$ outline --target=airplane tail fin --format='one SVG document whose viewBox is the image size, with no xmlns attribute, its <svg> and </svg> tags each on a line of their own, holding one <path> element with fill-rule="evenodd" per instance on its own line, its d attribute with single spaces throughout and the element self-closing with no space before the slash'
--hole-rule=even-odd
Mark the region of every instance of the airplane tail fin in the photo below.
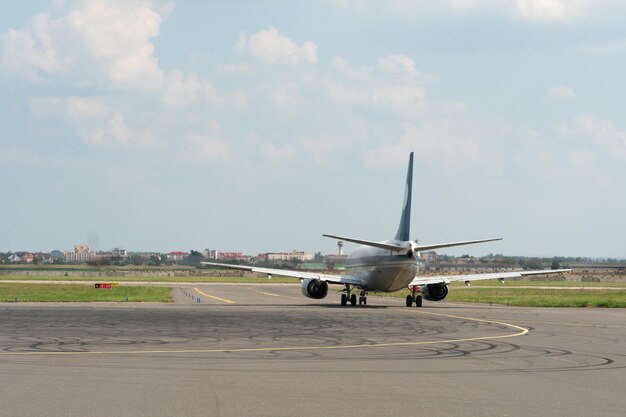
<svg viewBox="0 0 626 417">
<path fill-rule="evenodd" d="M 414 154 L 412 151 L 410 154 L 408 167 L 406 181 L 403 205 L 400 222 L 395 238 L 395 240 L 402 241 L 410 241 L 410 224 L 411 210 L 412 190 L 413 168 L 413 162 Z"/>
</svg>

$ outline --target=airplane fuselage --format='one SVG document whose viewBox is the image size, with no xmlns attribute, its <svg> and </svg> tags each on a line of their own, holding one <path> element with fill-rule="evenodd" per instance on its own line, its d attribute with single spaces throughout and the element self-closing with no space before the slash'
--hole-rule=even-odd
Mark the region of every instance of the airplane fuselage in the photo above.
<svg viewBox="0 0 626 417">
<path fill-rule="evenodd" d="M 350 254 L 346 262 L 346 269 L 349 275 L 356 278 L 361 281 L 363 290 L 368 291 L 393 292 L 407 287 L 410 282 L 414 279 L 419 269 L 419 263 L 415 255 L 410 257 L 405 253 L 395 253 L 388 250 L 367 246 L 360 246 Z M 399 244 L 403 243 L 391 240 L 384 243 Z"/>
</svg>

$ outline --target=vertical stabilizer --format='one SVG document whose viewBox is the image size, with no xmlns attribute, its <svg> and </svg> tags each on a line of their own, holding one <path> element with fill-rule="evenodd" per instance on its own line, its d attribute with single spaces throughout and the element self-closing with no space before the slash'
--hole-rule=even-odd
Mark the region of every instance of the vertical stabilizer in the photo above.
<svg viewBox="0 0 626 417">
<path fill-rule="evenodd" d="M 396 234 L 395 239 L 399 241 L 408 241 L 410 238 L 410 224 L 411 210 L 412 190 L 413 168 L 413 158 L 414 154 L 412 151 L 410 154 L 407 174 L 403 204 L 401 215 L 400 223 Z"/>
</svg>

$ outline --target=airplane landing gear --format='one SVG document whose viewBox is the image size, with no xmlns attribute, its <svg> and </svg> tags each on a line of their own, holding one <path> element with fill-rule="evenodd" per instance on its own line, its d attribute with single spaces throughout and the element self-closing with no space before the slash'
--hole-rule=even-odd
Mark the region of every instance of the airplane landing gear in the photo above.
<svg viewBox="0 0 626 417">
<path fill-rule="evenodd" d="M 422 296 L 418 286 L 414 286 L 409 288 L 411 292 L 411 294 L 407 295 L 406 300 L 406 305 L 407 307 L 411 307 L 414 303 L 416 308 L 417 307 L 422 307 Z"/>
<path fill-rule="evenodd" d="M 350 303 L 352 306 L 356 306 L 357 302 L 357 299 L 356 294 L 352 294 L 350 297 Z"/>
<path fill-rule="evenodd" d="M 346 287 L 341 295 L 341 305 L 346 306 L 349 300 L 351 306 L 357 306 L 357 295 L 352 293 L 353 287 L 347 284 L 346 283 Z M 366 291 L 361 291 L 359 298 L 359 305 L 366 304 Z"/>
<path fill-rule="evenodd" d="M 359 305 L 366 305 L 367 303 L 367 292 L 363 290 L 362 290 L 359 297 Z"/>
</svg>

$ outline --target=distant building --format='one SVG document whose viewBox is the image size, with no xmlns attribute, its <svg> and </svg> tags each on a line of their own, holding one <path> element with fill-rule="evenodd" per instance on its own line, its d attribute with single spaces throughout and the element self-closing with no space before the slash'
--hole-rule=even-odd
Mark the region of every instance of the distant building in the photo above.
<svg viewBox="0 0 626 417">
<path fill-rule="evenodd" d="M 39 252 L 31 254 L 34 256 L 33 262 L 38 261 L 36 262 L 41 263 L 48 264 L 53 262 L 53 258 L 51 257 L 49 253 Z"/>
<path fill-rule="evenodd" d="M 35 258 L 35 257 L 33 254 L 29 253 L 24 253 L 20 258 L 20 262 L 25 263 L 32 263 Z"/>
<path fill-rule="evenodd" d="M 78 244 L 80 245 L 74 245 L 74 252 L 77 253 L 89 253 L 91 250 L 89 245 L 82 245 Z"/>
<path fill-rule="evenodd" d="M 295 251 L 289 252 L 269 253 L 259 254 L 257 258 L 269 261 L 285 261 L 298 260 L 304 262 L 310 261 L 314 259 L 314 256 L 304 251 Z"/>
<path fill-rule="evenodd" d="M 204 257 L 208 259 L 217 259 L 217 251 L 212 249 L 206 249 L 202 252 Z"/>
<path fill-rule="evenodd" d="M 437 263 L 437 255 L 435 251 L 428 251 L 424 252 L 420 252 L 420 256 L 424 262 L 431 264 Z"/>
<path fill-rule="evenodd" d="M 167 254 L 167 258 L 168 260 L 177 261 L 181 261 L 186 258 L 189 254 L 185 252 L 175 251 L 177 252 L 171 252 Z"/>
<path fill-rule="evenodd" d="M 324 263 L 327 264 L 345 264 L 348 257 L 348 255 L 342 255 L 344 254 L 338 255 L 333 254 L 329 254 L 324 256 Z"/>
<path fill-rule="evenodd" d="M 216 252 L 216 255 L 217 259 L 230 259 L 249 260 L 250 256 L 243 254 L 245 253 L 239 252 Z"/>
<path fill-rule="evenodd" d="M 64 252 L 64 257 L 66 262 L 84 263 L 96 260 L 97 256 L 95 252 L 91 251 L 90 245 L 74 245 L 74 251 L 72 252 L 68 251 Z"/>
<path fill-rule="evenodd" d="M 126 249 L 114 248 L 111 252 L 111 256 L 112 258 L 116 258 L 127 259 L 128 257 L 128 253 Z"/>
</svg>

